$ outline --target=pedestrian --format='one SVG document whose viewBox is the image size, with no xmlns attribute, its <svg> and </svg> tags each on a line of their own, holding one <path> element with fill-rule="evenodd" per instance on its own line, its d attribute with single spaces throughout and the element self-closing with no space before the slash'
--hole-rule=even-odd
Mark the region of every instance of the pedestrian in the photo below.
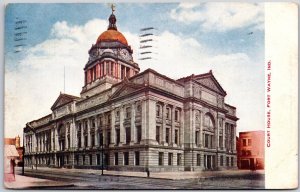
<svg viewBox="0 0 300 192">
<path fill-rule="evenodd" d="M 14 159 L 11 159 L 10 163 L 11 165 L 11 172 L 13 175 L 15 179 L 15 164 L 16 166 L 15 161 Z"/>
<path fill-rule="evenodd" d="M 148 179 L 150 176 L 150 172 L 149 168 L 146 168 L 147 175 Z"/>
</svg>

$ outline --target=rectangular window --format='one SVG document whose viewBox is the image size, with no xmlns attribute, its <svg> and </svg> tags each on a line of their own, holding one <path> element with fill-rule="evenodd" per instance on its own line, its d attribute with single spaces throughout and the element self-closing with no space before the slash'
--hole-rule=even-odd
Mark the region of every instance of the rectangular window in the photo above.
<svg viewBox="0 0 300 192">
<path fill-rule="evenodd" d="M 140 165 L 140 153 L 141 152 L 137 151 L 135 153 L 135 165 L 138 166 Z"/>
<path fill-rule="evenodd" d="M 90 165 L 92 165 L 92 154 L 89 155 Z"/>
<path fill-rule="evenodd" d="M 223 136 L 219 136 L 219 148 L 223 148 Z"/>
<path fill-rule="evenodd" d="M 181 164 L 182 154 L 178 153 L 177 156 L 177 165 L 180 166 Z"/>
<path fill-rule="evenodd" d="M 178 129 L 175 129 L 175 144 L 177 144 L 178 146 L 179 140 L 179 134 L 177 133 L 179 133 Z"/>
<path fill-rule="evenodd" d="M 126 133 L 126 144 L 129 144 L 131 139 L 131 136 L 130 127 L 128 127 L 125 129 Z"/>
<path fill-rule="evenodd" d="M 163 165 L 163 161 L 164 157 L 163 156 L 163 152 L 159 152 L 159 162 L 158 163 L 161 167 Z"/>
<path fill-rule="evenodd" d="M 83 161 L 82 165 L 85 165 L 85 155 L 82 156 Z"/>
<path fill-rule="evenodd" d="M 175 112 L 175 121 L 179 121 L 179 111 L 177 109 Z"/>
<path fill-rule="evenodd" d="M 116 144 L 118 145 L 120 142 L 120 129 L 116 129 Z"/>
<path fill-rule="evenodd" d="M 109 153 L 105 153 L 104 155 L 104 159 L 105 165 L 109 165 Z"/>
<path fill-rule="evenodd" d="M 169 133 L 170 135 L 169 131 L 170 133 L 170 128 L 166 128 L 166 138 L 165 139 L 168 144 L 169 142 Z"/>
<path fill-rule="evenodd" d="M 79 155 L 76 155 L 75 158 L 75 164 L 78 165 L 79 165 Z"/>
<path fill-rule="evenodd" d="M 129 152 L 124 152 L 124 165 L 129 165 Z"/>
<path fill-rule="evenodd" d="M 101 117 L 99 118 L 100 126 L 103 126 L 103 118 Z"/>
<path fill-rule="evenodd" d="M 92 147 L 95 146 L 95 135 L 93 133 L 91 136 L 91 145 Z"/>
<path fill-rule="evenodd" d="M 136 128 L 137 132 L 137 142 L 139 143 L 141 140 L 142 133 L 141 128 L 141 126 L 137 126 Z"/>
<path fill-rule="evenodd" d="M 93 128 L 97 127 L 95 125 L 95 119 L 93 119 L 92 122 L 92 128 Z"/>
<path fill-rule="evenodd" d="M 115 163 L 113 164 L 118 165 L 118 152 L 115 152 L 114 155 L 114 159 Z"/>
<path fill-rule="evenodd" d="M 229 157 L 226 157 L 226 166 L 229 166 Z"/>
<path fill-rule="evenodd" d="M 97 165 L 100 165 L 100 154 L 97 154 L 96 158 L 97 160 Z"/>
<path fill-rule="evenodd" d="M 231 157 L 231 166 L 234 166 L 234 159 L 235 158 Z"/>
<path fill-rule="evenodd" d="M 88 145 L 88 137 L 89 136 L 85 135 L 84 143 L 84 147 L 87 147 Z"/>
<path fill-rule="evenodd" d="M 170 119 L 170 108 L 166 108 L 166 119 Z"/>
<path fill-rule="evenodd" d="M 101 130 L 99 133 L 99 145 L 102 146 L 103 144 L 103 134 Z"/>
<path fill-rule="evenodd" d="M 172 165 L 173 159 L 173 154 L 172 153 L 168 153 L 168 165 Z"/>
<path fill-rule="evenodd" d="M 243 146 L 247 146 L 246 141 L 246 139 L 243 139 Z"/>
<path fill-rule="evenodd" d="M 248 139 L 248 146 L 251 146 L 252 144 L 252 139 Z"/>
<path fill-rule="evenodd" d="M 223 156 L 221 154 L 220 159 L 220 166 L 223 166 Z"/>
<path fill-rule="evenodd" d="M 158 126 L 156 126 L 156 140 L 159 144 L 160 140 L 160 127 Z"/>
<path fill-rule="evenodd" d="M 78 148 L 81 148 L 81 135 L 82 134 L 78 133 Z"/>
<path fill-rule="evenodd" d="M 68 142 L 67 145 L 69 149 L 70 147 L 70 136 L 68 136 L 67 141 Z M 46 143 L 47 150 L 48 152 L 48 145 Z"/>
<path fill-rule="evenodd" d="M 125 67 L 123 66 L 121 66 L 121 79 L 124 79 L 125 71 Z"/>
<path fill-rule="evenodd" d="M 208 136 L 210 135 L 204 134 L 205 138 L 205 148 L 208 148 Z"/>
<path fill-rule="evenodd" d="M 201 164 L 201 158 L 200 154 L 197 154 L 197 166 L 200 166 Z"/>
<path fill-rule="evenodd" d="M 108 146 L 111 142 L 111 132 L 109 130 L 107 133 L 107 144 Z"/>
</svg>

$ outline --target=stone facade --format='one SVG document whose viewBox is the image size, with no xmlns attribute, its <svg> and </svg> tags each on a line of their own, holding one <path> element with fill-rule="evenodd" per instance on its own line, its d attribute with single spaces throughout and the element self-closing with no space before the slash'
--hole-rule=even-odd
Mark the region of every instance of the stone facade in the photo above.
<svg viewBox="0 0 300 192">
<path fill-rule="evenodd" d="M 226 93 L 215 78 L 212 71 L 198 75 L 193 75 L 176 80 L 167 77 L 151 69 L 139 73 L 139 67 L 132 59 L 132 51 L 119 31 L 109 42 L 106 37 L 111 37 L 117 30 L 111 14 L 109 29 L 100 36 L 89 52 L 90 58 L 84 69 L 85 73 L 85 82 L 80 97 L 61 93 L 51 108 L 52 113 L 39 119 L 27 123 L 24 129 L 25 161 L 25 166 L 43 166 L 77 168 L 99 169 L 103 167 L 110 170 L 155 171 L 193 171 L 235 168 L 237 160 L 236 155 L 236 108 L 225 103 Z"/>
</svg>

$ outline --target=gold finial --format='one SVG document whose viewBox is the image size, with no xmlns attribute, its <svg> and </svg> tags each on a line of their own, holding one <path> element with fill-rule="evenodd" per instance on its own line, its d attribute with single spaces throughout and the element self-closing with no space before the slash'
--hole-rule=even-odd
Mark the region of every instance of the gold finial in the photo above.
<svg viewBox="0 0 300 192">
<path fill-rule="evenodd" d="M 113 3 L 111 5 L 112 15 L 114 13 L 116 5 Z"/>
</svg>

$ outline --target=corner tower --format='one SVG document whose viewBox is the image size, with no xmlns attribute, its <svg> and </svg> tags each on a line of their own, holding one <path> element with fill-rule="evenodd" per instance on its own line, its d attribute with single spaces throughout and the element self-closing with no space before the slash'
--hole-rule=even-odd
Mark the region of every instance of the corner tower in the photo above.
<svg viewBox="0 0 300 192">
<path fill-rule="evenodd" d="M 97 39 L 96 44 L 93 44 L 89 51 L 89 58 L 87 63 L 84 68 L 84 74 L 85 78 L 84 85 L 81 92 L 81 96 L 84 97 L 91 96 L 98 93 L 110 88 L 114 84 L 120 82 L 126 78 L 129 78 L 133 76 L 138 73 L 140 69 L 137 63 L 134 62 L 132 57 L 133 51 L 128 44 L 126 39 L 122 33 L 117 30 L 116 22 L 117 20 L 112 6 L 112 12 L 109 18 L 109 24 L 108 29 L 101 34 Z"/>
</svg>

